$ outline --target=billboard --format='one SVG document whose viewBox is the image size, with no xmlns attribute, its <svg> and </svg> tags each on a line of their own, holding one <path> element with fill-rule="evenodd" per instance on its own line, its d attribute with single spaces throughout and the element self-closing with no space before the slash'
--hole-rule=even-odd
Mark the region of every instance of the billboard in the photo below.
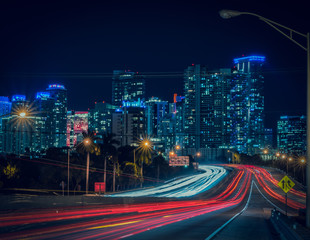
<svg viewBox="0 0 310 240">
<path fill-rule="evenodd" d="M 189 166 L 189 156 L 179 156 L 173 155 L 169 157 L 169 166 Z"/>
</svg>

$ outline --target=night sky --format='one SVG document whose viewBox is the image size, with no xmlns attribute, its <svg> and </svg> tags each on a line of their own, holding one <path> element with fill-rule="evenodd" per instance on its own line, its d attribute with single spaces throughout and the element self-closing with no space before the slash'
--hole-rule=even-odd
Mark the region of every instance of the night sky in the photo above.
<svg viewBox="0 0 310 240">
<path fill-rule="evenodd" d="M 60 83 L 65 85 L 68 90 L 68 98 L 69 109 L 86 110 L 93 107 L 95 101 L 111 102 L 111 78 L 113 70 L 132 70 L 146 75 L 147 96 L 157 96 L 171 102 L 174 93 L 183 94 L 183 82 L 182 73 L 187 66 L 193 63 L 206 65 L 211 69 L 232 67 L 233 58 L 245 55 L 257 54 L 266 56 L 265 73 L 265 95 L 266 127 L 275 127 L 276 120 L 281 115 L 306 114 L 306 52 L 259 19 L 251 16 L 241 16 L 227 20 L 222 19 L 217 12 L 223 8 L 256 13 L 303 33 L 310 32 L 310 18 L 305 1 L 296 1 L 279 5 L 261 1 L 216 1 L 209 1 L 86 1 L 82 2 L 76 1 L 4 1 L 0 5 L 0 76 L 1 82 L 0 95 L 25 94 L 30 98 L 34 97 L 35 92 L 44 90 L 50 83 Z M 296 37 L 302 44 L 306 45 L 305 39 Z"/>
</svg>

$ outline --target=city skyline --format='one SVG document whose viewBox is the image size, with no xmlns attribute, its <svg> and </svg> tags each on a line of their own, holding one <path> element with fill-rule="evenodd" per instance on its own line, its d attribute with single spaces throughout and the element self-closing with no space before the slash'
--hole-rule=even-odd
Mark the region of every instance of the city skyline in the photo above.
<svg viewBox="0 0 310 240">
<path fill-rule="evenodd" d="M 167 152 L 176 144 L 190 152 L 194 149 L 206 149 L 216 149 L 220 152 L 224 149 L 235 149 L 239 152 L 251 154 L 259 153 L 266 148 L 271 148 L 275 145 L 267 138 L 271 137 L 273 132 L 279 136 L 279 132 L 265 127 L 264 118 L 265 114 L 264 77 L 261 71 L 265 63 L 266 56 L 252 55 L 234 59 L 235 66 L 231 68 L 223 68 L 216 70 L 210 70 L 205 66 L 191 64 L 184 72 L 184 96 L 174 95 L 173 101 L 163 101 L 155 97 L 145 98 L 144 76 L 134 72 L 124 71 L 113 71 L 113 100 L 114 106 L 104 101 L 95 103 L 95 108 L 85 111 L 67 110 L 67 88 L 63 85 L 56 83 L 48 85 L 45 91 L 37 92 L 35 100 L 31 103 L 32 99 L 23 95 L 12 95 L 12 102 L 13 116 L 19 106 L 32 106 L 38 113 L 27 118 L 34 117 L 33 126 L 36 130 L 27 129 L 38 136 L 20 141 L 15 147 L 10 148 L 9 143 L 13 141 L 14 132 L 24 132 L 13 124 L 14 116 L 3 117 L 3 137 L 4 149 L 9 152 L 15 152 L 19 143 L 31 146 L 29 151 L 45 149 L 49 146 L 62 147 L 66 145 L 72 147 L 81 142 L 83 132 L 92 132 L 100 136 L 109 133 L 115 134 L 122 146 L 135 144 L 136 140 L 146 135 L 152 137 L 157 143 L 158 148 Z M 9 99 L 3 96 L 3 112 L 8 111 Z"/>
</svg>

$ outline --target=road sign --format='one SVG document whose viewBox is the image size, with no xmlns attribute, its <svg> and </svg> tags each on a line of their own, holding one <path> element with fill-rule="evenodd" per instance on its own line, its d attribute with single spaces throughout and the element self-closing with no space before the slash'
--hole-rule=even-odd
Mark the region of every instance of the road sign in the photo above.
<svg viewBox="0 0 310 240">
<path fill-rule="evenodd" d="M 288 176 L 285 176 L 279 181 L 278 185 L 286 194 L 295 184 Z"/>
<path fill-rule="evenodd" d="M 169 156 L 169 166 L 189 166 L 189 156 L 178 156 L 172 155 L 174 156 Z"/>
<path fill-rule="evenodd" d="M 105 190 L 105 182 L 95 182 L 95 192 L 99 192 L 100 195 L 103 191 L 104 194 Z"/>
</svg>

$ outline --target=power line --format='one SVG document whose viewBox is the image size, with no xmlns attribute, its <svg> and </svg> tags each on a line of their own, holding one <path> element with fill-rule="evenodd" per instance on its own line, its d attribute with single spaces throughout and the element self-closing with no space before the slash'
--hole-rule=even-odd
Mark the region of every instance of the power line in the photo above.
<svg viewBox="0 0 310 240">
<path fill-rule="evenodd" d="M 8 73 L 3 76 L 14 77 L 37 78 L 51 78 L 49 77 L 58 78 L 104 78 L 111 79 L 114 77 L 113 73 L 97 72 L 99 73 L 86 73 L 79 72 L 75 73 L 21 73 Z M 149 78 L 180 78 L 178 77 L 184 78 L 185 74 L 184 72 L 139 72 L 134 76 L 138 77 Z M 282 68 L 266 69 L 261 71 L 262 74 L 277 73 L 291 73 L 302 72 L 306 73 L 306 68 L 302 67 L 296 68 L 298 67 L 294 68 Z"/>
</svg>

